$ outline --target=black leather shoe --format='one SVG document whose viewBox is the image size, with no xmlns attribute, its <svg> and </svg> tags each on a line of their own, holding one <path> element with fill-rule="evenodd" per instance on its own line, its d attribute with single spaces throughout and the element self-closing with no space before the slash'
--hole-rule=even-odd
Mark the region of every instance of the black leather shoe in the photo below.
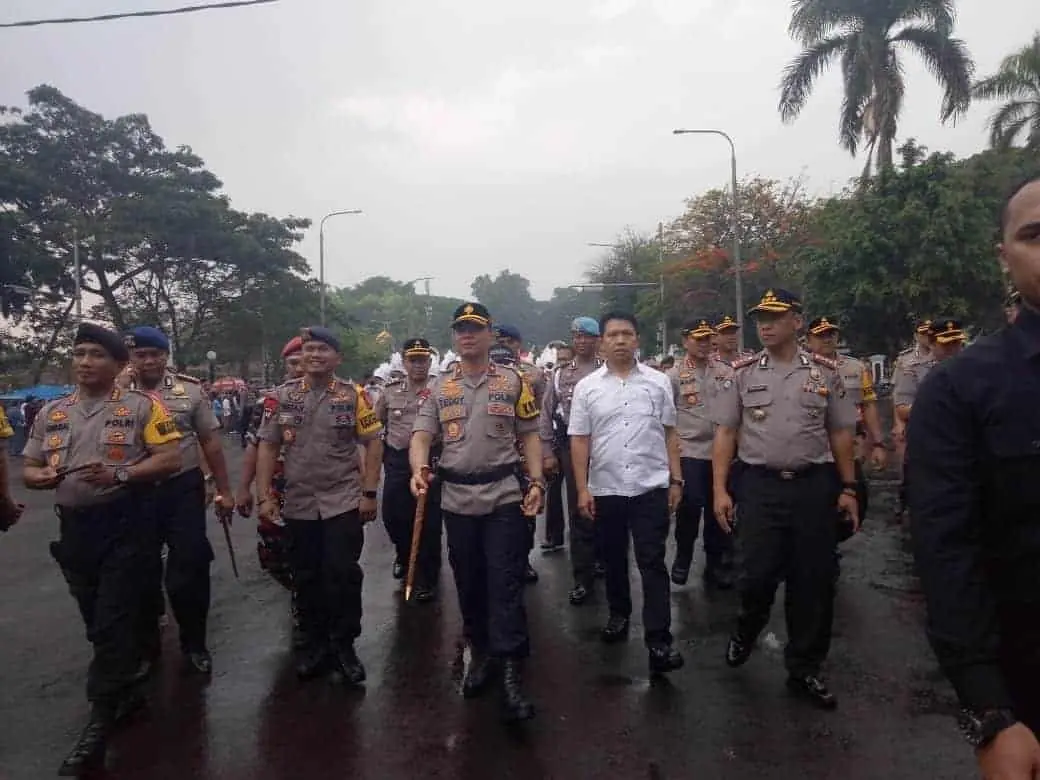
<svg viewBox="0 0 1040 780">
<path fill-rule="evenodd" d="M 325 647 L 305 647 L 299 651 L 296 661 L 296 673 L 299 679 L 304 680 L 312 679 L 322 674 L 327 669 L 328 653 Z"/>
<path fill-rule="evenodd" d="M 111 723 L 111 715 L 102 713 L 96 710 L 91 715 L 77 742 L 63 761 L 58 771 L 58 776 L 69 777 L 78 777 L 103 767 L 105 761 L 106 745 L 106 739 Z"/>
<path fill-rule="evenodd" d="M 208 675 L 212 673 L 212 660 L 208 651 L 205 648 L 198 650 L 185 651 L 184 655 L 186 663 L 186 667 L 191 671 L 204 675 Z"/>
<path fill-rule="evenodd" d="M 671 581 L 677 585 L 685 585 L 688 581 L 690 570 L 690 562 L 677 560 L 673 565 L 671 572 Z"/>
<path fill-rule="evenodd" d="M 606 625 L 601 631 L 601 640 L 608 643 L 624 641 L 627 637 L 630 622 L 629 618 L 618 615 L 611 615 Z"/>
<path fill-rule="evenodd" d="M 392 575 L 394 579 L 399 580 L 404 579 L 406 572 L 404 564 L 395 559 L 392 570 Z"/>
<path fill-rule="evenodd" d="M 590 594 L 589 589 L 584 585 L 579 583 L 575 585 L 569 593 L 568 598 L 571 604 L 576 605 L 581 605 L 587 600 Z"/>
<path fill-rule="evenodd" d="M 593 569 L 594 577 L 600 579 L 605 577 L 606 573 L 606 568 L 604 564 L 600 562 L 595 562 Z"/>
<path fill-rule="evenodd" d="M 685 661 L 677 649 L 671 646 L 656 646 L 649 648 L 649 669 L 652 674 L 662 674 L 677 670 L 683 667 Z"/>
<path fill-rule="evenodd" d="M 733 634 L 730 638 L 727 646 L 725 660 L 727 665 L 733 668 L 739 667 L 746 663 L 752 653 L 754 646 L 753 642 L 748 642 L 738 634 Z"/>
<path fill-rule="evenodd" d="M 412 599 L 415 601 L 423 603 L 434 601 L 438 595 L 436 589 L 424 586 L 418 586 L 413 590 Z"/>
<path fill-rule="evenodd" d="M 502 695 L 502 717 L 507 722 L 519 722 L 532 719 L 536 713 L 534 707 L 524 695 L 522 689 L 522 680 L 521 661 L 517 659 L 505 659 L 503 666 Z"/>
<path fill-rule="evenodd" d="M 836 699 L 822 679 L 815 675 L 796 676 L 792 675 L 787 678 L 787 687 L 793 693 L 807 700 L 821 709 L 832 710 L 837 707 Z"/>
<path fill-rule="evenodd" d="M 537 572 L 528 561 L 524 575 L 524 583 L 531 584 L 538 582 L 539 576 Z"/>
<path fill-rule="evenodd" d="M 486 687 L 492 675 L 493 667 L 492 660 L 485 654 L 471 651 L 471 655 L 465 671 L 462 687 L 462 693 L 465 698 L 474 698 L 480 695 Z"/>
<path fill-rule="evenodd" d="M 346 682 L 352 685 L 359 685 L 366 680 L 366 672 L 353 646 L 351 645 L 337 650 L 335 654 L 336 665 L 344 677 Z"/>
</svg>

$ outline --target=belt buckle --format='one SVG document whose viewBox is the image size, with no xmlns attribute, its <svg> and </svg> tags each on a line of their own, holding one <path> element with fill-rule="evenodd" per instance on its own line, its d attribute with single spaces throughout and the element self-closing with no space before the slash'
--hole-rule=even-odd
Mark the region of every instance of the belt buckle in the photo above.
<svg viewBox="0 0 1040 780">
<path fill-rule="evenodd" d="M 783 480 L 788 481 L 792 480 L 797 476 L 797 472 L 790 470 L 780 470 L 779 473 L 779 477 Z"/>
</svg>

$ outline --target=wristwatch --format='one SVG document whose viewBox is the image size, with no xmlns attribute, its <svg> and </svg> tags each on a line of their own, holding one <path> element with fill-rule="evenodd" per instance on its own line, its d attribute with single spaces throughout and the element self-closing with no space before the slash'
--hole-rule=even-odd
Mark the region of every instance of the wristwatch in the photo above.
<svg viewBox="0 0 1040 780">
<path fill-rule="evenodd" d="M 372 490 L 367 490 L 362 493 L 363 498 L 368 499 L 376 499 L 378 495 L 378 491 Z"/>
<path fill-rule="evenodd" d="M 128 469 L 124 467 L 120 467 L 115 470 L 114 475 L 117 482 L 121 484 L 125 484 L 129 482 L 130 475 Z"/>
<path fill-rule="evenodd" d="M 685 483 L 685 480 L 681 478 L 670 477 L 670 485 L 684 487 Z"/>
<path fill-rule="evenodd" d="M 980 710 L 962 709 L 958 721 L 959 728 L 970 745 L 977 750 L 986 746 L 1002 731 L 1016 724 L 1018 720 L 1011 710 L 1003 708 Z"/>
</svg>

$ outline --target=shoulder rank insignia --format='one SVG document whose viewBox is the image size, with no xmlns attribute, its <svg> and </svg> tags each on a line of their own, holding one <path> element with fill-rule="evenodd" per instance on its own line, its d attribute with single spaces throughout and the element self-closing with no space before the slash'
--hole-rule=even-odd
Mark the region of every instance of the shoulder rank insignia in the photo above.
<svg viewBox="0 0 1040 780">
<path fill-rule="evenodd" d="M 175 378 L 180 381 L 195 384 L 201 384 L 201 380 L 197 378 L 190 375 L 182 374 L 178 373 L 174 374 Z"/>
<path fill-rule="evenodd" d="M 826 357 L 817 353 L 812 353 L 812 361 L 833 370 L 837 369 L 838 365 L 835 360 Z"/>
<path fill-rule="evenodd" d="M 758 355 L 751 355 L 739 359 L 733 362 L 732 366 L 735 370 L 747 367 L 755 363 L 758 359 Z"/>
</svg>

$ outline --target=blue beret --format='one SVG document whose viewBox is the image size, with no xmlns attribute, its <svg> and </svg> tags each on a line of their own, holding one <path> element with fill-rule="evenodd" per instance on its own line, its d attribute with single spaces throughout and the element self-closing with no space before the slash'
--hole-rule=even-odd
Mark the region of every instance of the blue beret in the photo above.
<svg viewBox="0 0 1040 780">
<path fill-rule="evenodd" d="M 340 341 L 331 330 L 324 327 L 316 326 L 301 329 L 301 338 L 303 343 L 310 341 L 317 341 L 326 344 L 338 353 L 341 351 Z"/>
<path fill-rule="evenodd" d="M 125 338 L 125 344 L 129 349 L 140 348 L 151 348 L 160 350 L 165 352 L 169 352 L 169 340 L 164 333 L 155 327 L 147 326 L 140 326 L 128 332 Z"/>
<path fill-rule="evenodd" d="M 571 324 L 571 331 L 574 333 L 579 333 L 599 337 L 600 333 L 599 323 L 594 318 L 586 316 L 582 316 L 574 319 Z"/>
<path fill-rule="evenodd" d="M 519 329 L 514 326 L 502 324 L 504 325 L 496 325 L 496 332 L 499 337 L 521 341 L 522 337 Z"/>
<path fill-rule="evenodd" d="M 78 327 L 74 339 L 74 345 L 89 343 L 99 345 L 115 359 L 120 362 L 126 362 L 129 358 L 128 350 L 123 338 L 115 331 L 91 323 L 83 322 Z"/>
</svg>

